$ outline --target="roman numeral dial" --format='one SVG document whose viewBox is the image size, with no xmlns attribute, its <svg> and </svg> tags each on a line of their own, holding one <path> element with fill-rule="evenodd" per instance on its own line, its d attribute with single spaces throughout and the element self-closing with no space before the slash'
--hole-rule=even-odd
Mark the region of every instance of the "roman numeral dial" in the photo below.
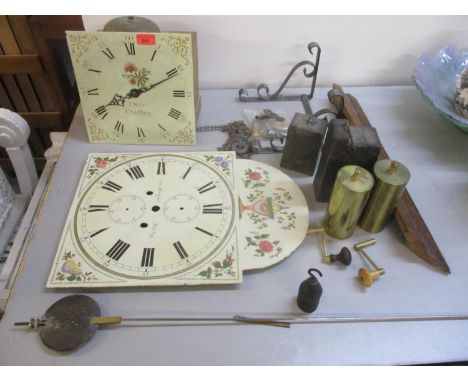
<svg viewBox="0 0 468 382">
<path fill-rule="evenodd" d="M 203 205 L 203 208 L 202 213 L 205 214 L 222 214 L 222 203 L 218 203 L 214 204 L 207 204 Z"/>
<path fill-rule="evenodd" d="M 204 262 L 209 266 L 209 256 L 213 256 L 212 261 L 223 261 L 226 254 L 219 255 L 218 251 L 226 251 L 228 241 L 232 240 L 235 227 L 235 197 L 224 174 L 201 154 L 183 154 L 173 153 L 125 154 L 114 159 L 114 155 L 102 154 L 93 154 L 88 163 L 99 171 L 84 189 L 77 202 L 80 207 L 74 218 L 77 229 L 79 252 L 99 268 L 100 273 L 108 273 L 119 279 L 144 280 L 162 280 L 166 278 L 197 277 Z"/>
<path fill-rule="evenodd" d="M 157 165 L 157 175 L 165 175 L 166 173 L 166 163 L 163 161 L 159 161 Z"/>
<path fill-rule="evenodd" d="M 188 258 L 188 255 L 185 249 L 180 242 L 180 241 L 175 242 L 177 243 L 173 243 L 173 245 L 176 251 L 182 260 Z"/>
<path fill-rule="evenodd" d="M 124 44 L 128 55 L 135 55 L 135 44 L 132 42 L 125 42 Z"/>
<path fill-rule="evenodd" d="M 144 248 L 143 250 L 143 254 L 141 260 L 141 267 L 153 267 L 154 259 L 155 248 Z"/>
<path fill-rule="evenodd" d="M 83 31 L 67 31 L 66 35 L 82 108 L 89 141 L 95 143 L 158 145 L 194 145 L 196 141 L 196 117 L 199 97 L 197 87 L 196 43 L 192 35 L 187 33 L 171 32 L 157 33 L 129 31 L 114 33 Z"/>
<path fill-rule="evenodd" d="M 173 90 L 173 97 L 180 98 L 184 98 L 185 96 L 185 91 L 183 90 Z"/>
<path fill-rule="evenodd" d="M 140 166 L 136 165 L 138 166 L 131 167 L 127 170 L 126 171 L 126 172 L 130 177 L 132 180 L 136 180 L 144 177 L 144 174 L 141 169 Z"/>
<path fill-rule="evenodd" d="M 108 112 L 105 106 L 99 106 L 99 107 L 95 109 L 96 114 L 102 119 L 104 119 L 108 114 Z"/>
<path fill-rule="evenodd" d="M 106 48 L 100 51 L 105 55 L 105 56 L 109 58 L 109 60 L 114 60 L 115 58 L 114 54 L 112 52 L 109 48 Z"/>
<path fill-rule="evenodd" d="M 124 132 L 124 124 L 122 122 L 118 121 L 117 121 L 114 127 L 115 131 L 122 133 Z"/>
<path fill-rule="evenodd" d="M 109 207 L 109 205 L 90 205 L 88 209 L 88 212 L 92 212 L 107 211 Z"/>
<path fill-rule="evenodd" d="M 176 120 L 180 120 L 178 119 L 180 118 L 182 113 L 178 110 L 174 108 L 171 108 L 168 114 L 168 116 Z"/>
<path fill-rule="evenodd" d="M 130 244 L 127 243 L 119 239 L 109 250 L 106 254 L 106 256 L 116 261 L 119 261 L 120 259 L 130 247 Z"/>
<path fill-rule="evenodd" d="M 103 189 L 108 191 L 115 192 L 113 193 L 120 191 L 122 188 L 123 187 L 118 184 L 116 184 L 116 183 L 109 180 L 110 181 L 106 181 L 102 186 Z"/>
<path fill-rule="evenodd" d="M 202 186 L 197 189 L 199 194 L 203 194 L 216 188 L 216 185 L 212 183 L 214 182 L 210 182 Z"/>
</svg>

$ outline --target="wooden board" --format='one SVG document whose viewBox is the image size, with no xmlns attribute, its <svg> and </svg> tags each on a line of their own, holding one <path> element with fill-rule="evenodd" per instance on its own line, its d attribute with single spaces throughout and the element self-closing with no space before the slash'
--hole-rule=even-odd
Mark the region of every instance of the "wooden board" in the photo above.
<svg viewBox="0 0 468 382">
<path fill-rule="evenodd" d="M 18 45 L 22 54 L 40 54 L 36 46 L 33 35 L 26 16 L 8 16 L 9 22 L 16 39 Z M 32 83 L 37 93 L 43 111 L 56 111 L 53 98 L 50 93 L 49 86 L 46 79 L 45 73 L 37 74 L 32 73 L 30 76 Z"/>
<path fill-rule="evenodd" d="M 11 55 L 21 55 L 21 52 L 18 46 L 6 16 L 0 16 L 0 41 L 4 54 L 8 56 Z M 15 76 L 27 105 L 29 111 L 37 112 L 42 111 L 38 99 L 28 76 L 24 74 L 18 74 Z M 36 66 L 34 71 L 36 72 L 39 68 Z M 40 68 L 40 62 L 37 62 Z M 23 73 L 23 70 L 19 71 Z"/>
</svg>

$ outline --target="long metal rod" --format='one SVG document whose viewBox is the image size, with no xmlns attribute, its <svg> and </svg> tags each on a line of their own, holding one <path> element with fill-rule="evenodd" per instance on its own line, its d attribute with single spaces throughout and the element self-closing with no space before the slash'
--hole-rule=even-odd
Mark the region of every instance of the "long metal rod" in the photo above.
<svg viewBox="0 0 468 382">
<path fill-rule="evenodd" d="M 282 322 L 268 318 L 251 318 L 240 316 L 236 316 L 232 317 L 188 317 L 170 317 L 166 318 L 162 317 L 144 318 L 122 318 L 121 321 L 124 322 L 236 322 L 250 324 L 256 324 L 289 328 L 290 324 L 289 322 L 285 321 Z"/>
<path fill-rule="evenodd" d="M 468 320 L 468 314 L 462 314 L 458 315 L 438 315 L 416 316 L 391 316 L 357 317 L 348 316 L 338 317 L 300 317 L 288 316 L 271 318 L 269 317 L 246 317 L 242 316 L 224 317 L 157 317 L 135 318 L 123 318 L 119 316 L 103 317 L 96 317 L 91 320 L 91 324 L 96 325 L 120 324 L 124 322 L 157 322 L 161 323 L 180 322 L 182 326 L 190 326 L 190 323 L 197 323 L 191 325 L 215 325 L 220 323 L 246 325 L 262 325 L 285 328 L 290 328 L 291 323 L 292 324 L 360 323 L 399 322 L 443 321 Z M 28 326 L 33 329 L 48 325 L 46 320 L 32 319 L 27 322 L 16 322 L 14 326 Z M 140 325 L 130 325 L 126 327 L 138 326 Z"/>
<path fill-rule="evenodd" d="M 122 322 L 126 321 L 141 322 L 227 322 L 262 323 L 279 323 L 300 324 L 323 323 L 332 323 L 387 322 L 395 322 L 404 321 L 408 322 L 415 321 L 437 321 L 460 320 L 468 320 L 468 314 L 458 314 L 456 315 L 434 315 L 412 316 L 383 316 L 367 317 L 345 316 L 341 317 L 337 316 L 325 317 L 304 317 L 304 318 L 292 316 L 274 317 L 246 317 L 242 316 L 226 317 L 160 317 L 138 318 L 122 318 Z"/>
</svg>

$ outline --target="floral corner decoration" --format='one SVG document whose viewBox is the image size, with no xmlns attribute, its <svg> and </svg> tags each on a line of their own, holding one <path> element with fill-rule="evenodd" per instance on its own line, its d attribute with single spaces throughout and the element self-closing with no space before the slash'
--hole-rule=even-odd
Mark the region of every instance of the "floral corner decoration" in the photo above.
<svg viewBox="0 0 468 382">
<path fill-rule="evenodd" d="M 87 178 L 90 178 L 100 171 L 107 168 L 109 164 L 111 164 L 117 161 L 118 157 L 117 156 L 113 157 L 105 156 L 103 157 L 95 157 L 93 163 L 91 163 L 89 169 L 88 167 L 88 171 Z"/>
<path fill-rule="evenodd" d="M 222 261 L 213 261 L 207 269 L 200 272 L 198 275 L 204 278 L 209 279 L 213 277 L 220 277 L 228 275 L 235 278 L 236 274 L 233 268 L 234 259 L 232 255 L 226 255 L 225 259 L 221 262 Z"/>
<path fill-rule="evenodd" d="M 229 176 L 231 175 L 231 171 L 230 164 L 225 158 L 221 156 L 205 155 L 204 156 L 206 161 L 215 165 L 222 171 L 227 175 Z"/>
<path fill-rule="evenodd" d="M 97 277 L 91 272 L 83 272 L 81 268 L 81 263 L 77 262 L 73 259 L 76 255 L 71 253 L 71 251 L 66 251 L 62 259 L 64 261 L 60 271 L 56 273 L 55 281 L 60 281 L 79 282 L 96 281 Z"/>
</svg>

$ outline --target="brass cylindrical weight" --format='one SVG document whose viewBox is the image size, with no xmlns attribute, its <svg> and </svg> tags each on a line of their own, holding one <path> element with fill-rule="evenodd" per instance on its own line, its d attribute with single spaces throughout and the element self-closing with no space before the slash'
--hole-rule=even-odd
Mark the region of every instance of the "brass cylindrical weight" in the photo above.
<svg viewBox="0 0 468 382">
<path fill-rule="evenodd" d="M 376 162 L 374 166 L 374 172 L 376 183 L 372 191 L 358 225 L 364 230 L 371 233 L 376 233 L 382 231 L 388 222 L 397 204 L 398 200 L 405 188 L 410 178 L 409 170 L 402 164 L 396 161 L 385 159 Z"/>
<path fill-rule="evenodd" d="M 349 165 L 341 168 L 338 172 L 334 185 L 327 211 L 324 227 L 327 234 L 332 237 L 339 239 L 345 239 L 352 235 L 374 182 L 372 174 L 360 166 Z"/>
</svg>

